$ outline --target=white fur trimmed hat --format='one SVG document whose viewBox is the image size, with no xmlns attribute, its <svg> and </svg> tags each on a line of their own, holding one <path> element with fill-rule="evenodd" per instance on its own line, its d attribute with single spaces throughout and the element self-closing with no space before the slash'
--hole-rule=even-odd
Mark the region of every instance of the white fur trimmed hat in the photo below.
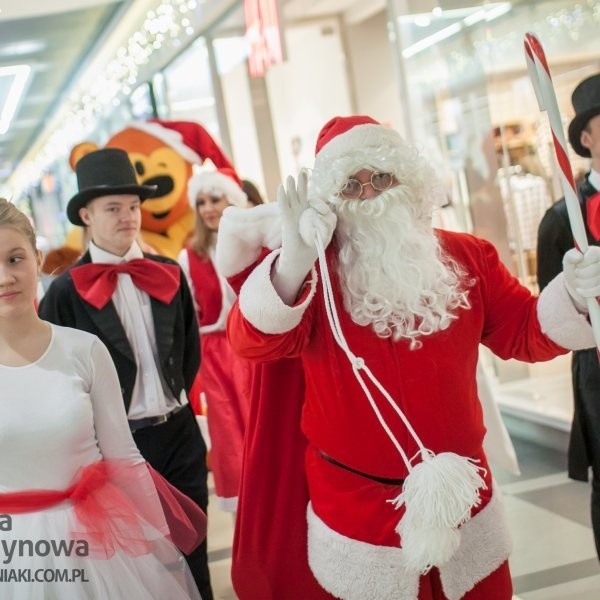
<svg viewBox="0 0 600 600">
<path fill-rule="evenodd" d="M 188 197 L 191 205 L 195 210 L 195 205 L 198 194 L 202 193 L 219 196 L 225 195 L 230 204 L 243 208 L 248 207 L 247 197 L 241 186 L 239 178 L 233 169 L 227 168 L 223 168 L 216 170 L 210 170 L 206 169 L 198 171 L 188 180 Z"/>
<path fill-rule="evenodd" d="M 334 117 L 324 125 L 320 132 L 316 143 L 314 167 L 311 180 L 317 192 L 326 195 L 337 193 L 349 176 L 366 167 L 396 174 L 400 167 L 398 159 L 398 149 L 407 145 L 396 131 L 381 124 L 369 116 L 355 115 L 346 117 Z"/>
</svg>

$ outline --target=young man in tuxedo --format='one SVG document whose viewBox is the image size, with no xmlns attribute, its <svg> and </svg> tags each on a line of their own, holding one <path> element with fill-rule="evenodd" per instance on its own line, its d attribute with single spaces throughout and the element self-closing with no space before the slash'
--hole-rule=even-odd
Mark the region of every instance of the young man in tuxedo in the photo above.
<svg viewBox="0 0 600 600">
<path fill-rule="evenodd" d="M 98 336 L 108 348 L 118 372 L 123 397 L 132 434 L 144 458 L 173 485 L 192 499 L 206 512 L 208 500 L 205 445 L 188 402 L 187 395 L 198 369 L 200 358 L 198 327 L 190 292 L 177 264 L 164 257 L 144 255 L 137 242 L 141 223 L 140 204 L 155 193 L 156 186 L 139 185 L 127 154 L 120 149 L 102 149 L 84 156 L 76 165 L 79 192 L 68 202 L 67 215 L 72 224 L 88 227 L 91 241 L 88 249 L 79 261 L 52 283 L 40 305 L 40 316 L 50 322 L 87 331 Z M 186 558 L 203 599 L 212 599 L 205 541 Z"/>
<path fill-rule="evenodd" d="M 574 412 L 569 449 L 569 476 L 575 480 L 587 481 L 590 465 L 593 473 L 591 505 L 592 524 L 597 552 L 600 558 L 600 405 L 598 401 L 600 390 L 600 369 L 596 349 L 574 351 L 572 363 L 572 378 L 574 397 Z M 573 149 L 578 155 L 591 159 L 591 168 L 579 186 L 578 193 L 586 227 L 587 238 L 590 245 L 600 245 L 600 73 L 582 80 L 572 93 L 572 103 L 576 113 L 569 126 L 569 140 Z M 538 232 L 538 263 L 537 272 L 540 289 L 544 288 L 563 268 L 563 255 L 575 245 L 569 224 L 566 203 L 563 198 L 548 210 L 541 221 Z"/>
</svg>

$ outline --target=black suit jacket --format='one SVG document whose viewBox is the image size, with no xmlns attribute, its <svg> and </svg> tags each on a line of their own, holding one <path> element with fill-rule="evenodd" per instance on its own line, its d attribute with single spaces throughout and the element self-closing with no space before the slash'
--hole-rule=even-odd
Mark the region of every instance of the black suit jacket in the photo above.
<svg viewBox="0 0 600 600">
<path fill-rule="evenodd" d="M 589 466 L 596 462 L 595 468 L 600 469 L 600 456 L 595 456 L 586 432 L 592 427 L 600 435 L 600 423 L 587 423 L 585 413 L 582 409 L 585 398 L 589 398 L 593 402 L 597 402 L 600 397 L 600 369 L 595 348 L 574 352 L 572 362 L 572 375 L 574 398 L 574 413 L 569 446 L 569 477 L 587 482 Z M 566 204 L 564 198 L 548 209 L 539 225 L 537 251 L 537 270 L 538 282 L 541 290 L 557 275 L 562 271 L 562 261 L 564 254 L 574 246 L 574 240 L 570 229 Z M 597 192 L 586 178 L 578 190 L 589 245 L 600 245 L 593 238 L 587 226 L 587 218 L 586 201 Z"/>
<path fill-rule="evenodd" d="M 138 365 L 113 302 L 109 302 L 101 309 L 97 309 L 80 297 L 75 288 L 69 269 L 54 280 L 41 301 L 39 308 L 39 317 L 56 324 L 87 331 L 99 337 L 108 348 L 118 373 L 126 410 L 129 411 Z M 180 272 L 180 286 L 178 292 L 168 305 L 150 297 L 155 330 L 157 347 L 162 373 L 167 384 L 178 401 L 182 390 L 189 391 L 197 373 L 200 361 L 200 349 L 198 325 L 191 295 L 184 276 Z M 178 264 L 168 258 L 145 254 L 148 259 L 163 263 Z M 87 251 L 75 266 L 85 264 L 92 261 Z"/>
</svg>

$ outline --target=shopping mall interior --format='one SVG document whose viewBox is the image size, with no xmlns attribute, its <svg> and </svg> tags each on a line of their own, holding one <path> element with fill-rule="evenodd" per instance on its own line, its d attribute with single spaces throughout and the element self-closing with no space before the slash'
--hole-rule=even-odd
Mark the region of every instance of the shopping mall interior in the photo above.
<svg viewBox="0 0 600 600">
<path fill-rule="evenodd" d="M 366 114 L 397 130 L 427 157 L 444 185 L 445 200 L 434 216 L 438 227 L 475 234 L 492 242 L 509 270 L 534 293 L 538 293 L 536 244 L 538 224 L 547 209 L 563 195 L 549 121 L 539 108 L 522 46 L 525 33 L 534 32 L 543 43 L 564 128 L 575 115 L 570 96 L 578 82 L 600 71 L 600 0 L 515 0 L 510 2 L 463 0 L 275 0 L 263 3 L 278 8 L 274 27 L 280 43 L 264 65 L 256 59 L 248 12 L 253 2 L 237 0 L 46 0 L 42 3 L 9 1 L 0 4 L 0 192 L 33 219 L 43 250 L 66 246 L 82 249 L 83 234 L 69 223 L 64 210 L 77 185 L 69 159 L 72 149 L 85 142 L 99 148 L 131 122 L 152 119 L 198 122 L 215 138 L 242 178 L 253 180 L 267 201 L 275 201 L 278 183 L 313 163 L 316 138 L 321 126 L 334 115 Z M 600 570 L 590 523 L 590 483 L 571 481 L 567 475 L 567 452 L 573 409 L 570 354 L 539 364 L 501 359 L 482 346 L 480 354 L 481 374 L 511 436 L 519 463 L 497 465 L 493 471 L 503 490 L 515 546 L 511 559 L 515 598 L 523 600 L 589 600 L 600 597 Z M 234 520 L 212 504 L 209 509 L 209 557 L 216 599 L 236 599 L 230 577 Z M 576 180 L 587 172 L 590 162 L 567 148 Z"/>
</svg>

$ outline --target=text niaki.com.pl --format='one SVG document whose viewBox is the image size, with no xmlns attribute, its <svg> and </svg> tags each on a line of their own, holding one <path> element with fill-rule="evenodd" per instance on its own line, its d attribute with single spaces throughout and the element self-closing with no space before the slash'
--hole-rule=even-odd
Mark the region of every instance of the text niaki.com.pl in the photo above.
<svg viewBox="0 0 600 600">
<path fill-rule="evenodd" d="M 78 582 L 89 582 L 85 575 L 85 569 L 60 569 L 56 568 L 36 569 L 26 568 L 22 569 L 10 568 L 0 568 L 0 584 L 5 583 L 43 583 L 64 582 L 69 583 Z"/>
</svg>

